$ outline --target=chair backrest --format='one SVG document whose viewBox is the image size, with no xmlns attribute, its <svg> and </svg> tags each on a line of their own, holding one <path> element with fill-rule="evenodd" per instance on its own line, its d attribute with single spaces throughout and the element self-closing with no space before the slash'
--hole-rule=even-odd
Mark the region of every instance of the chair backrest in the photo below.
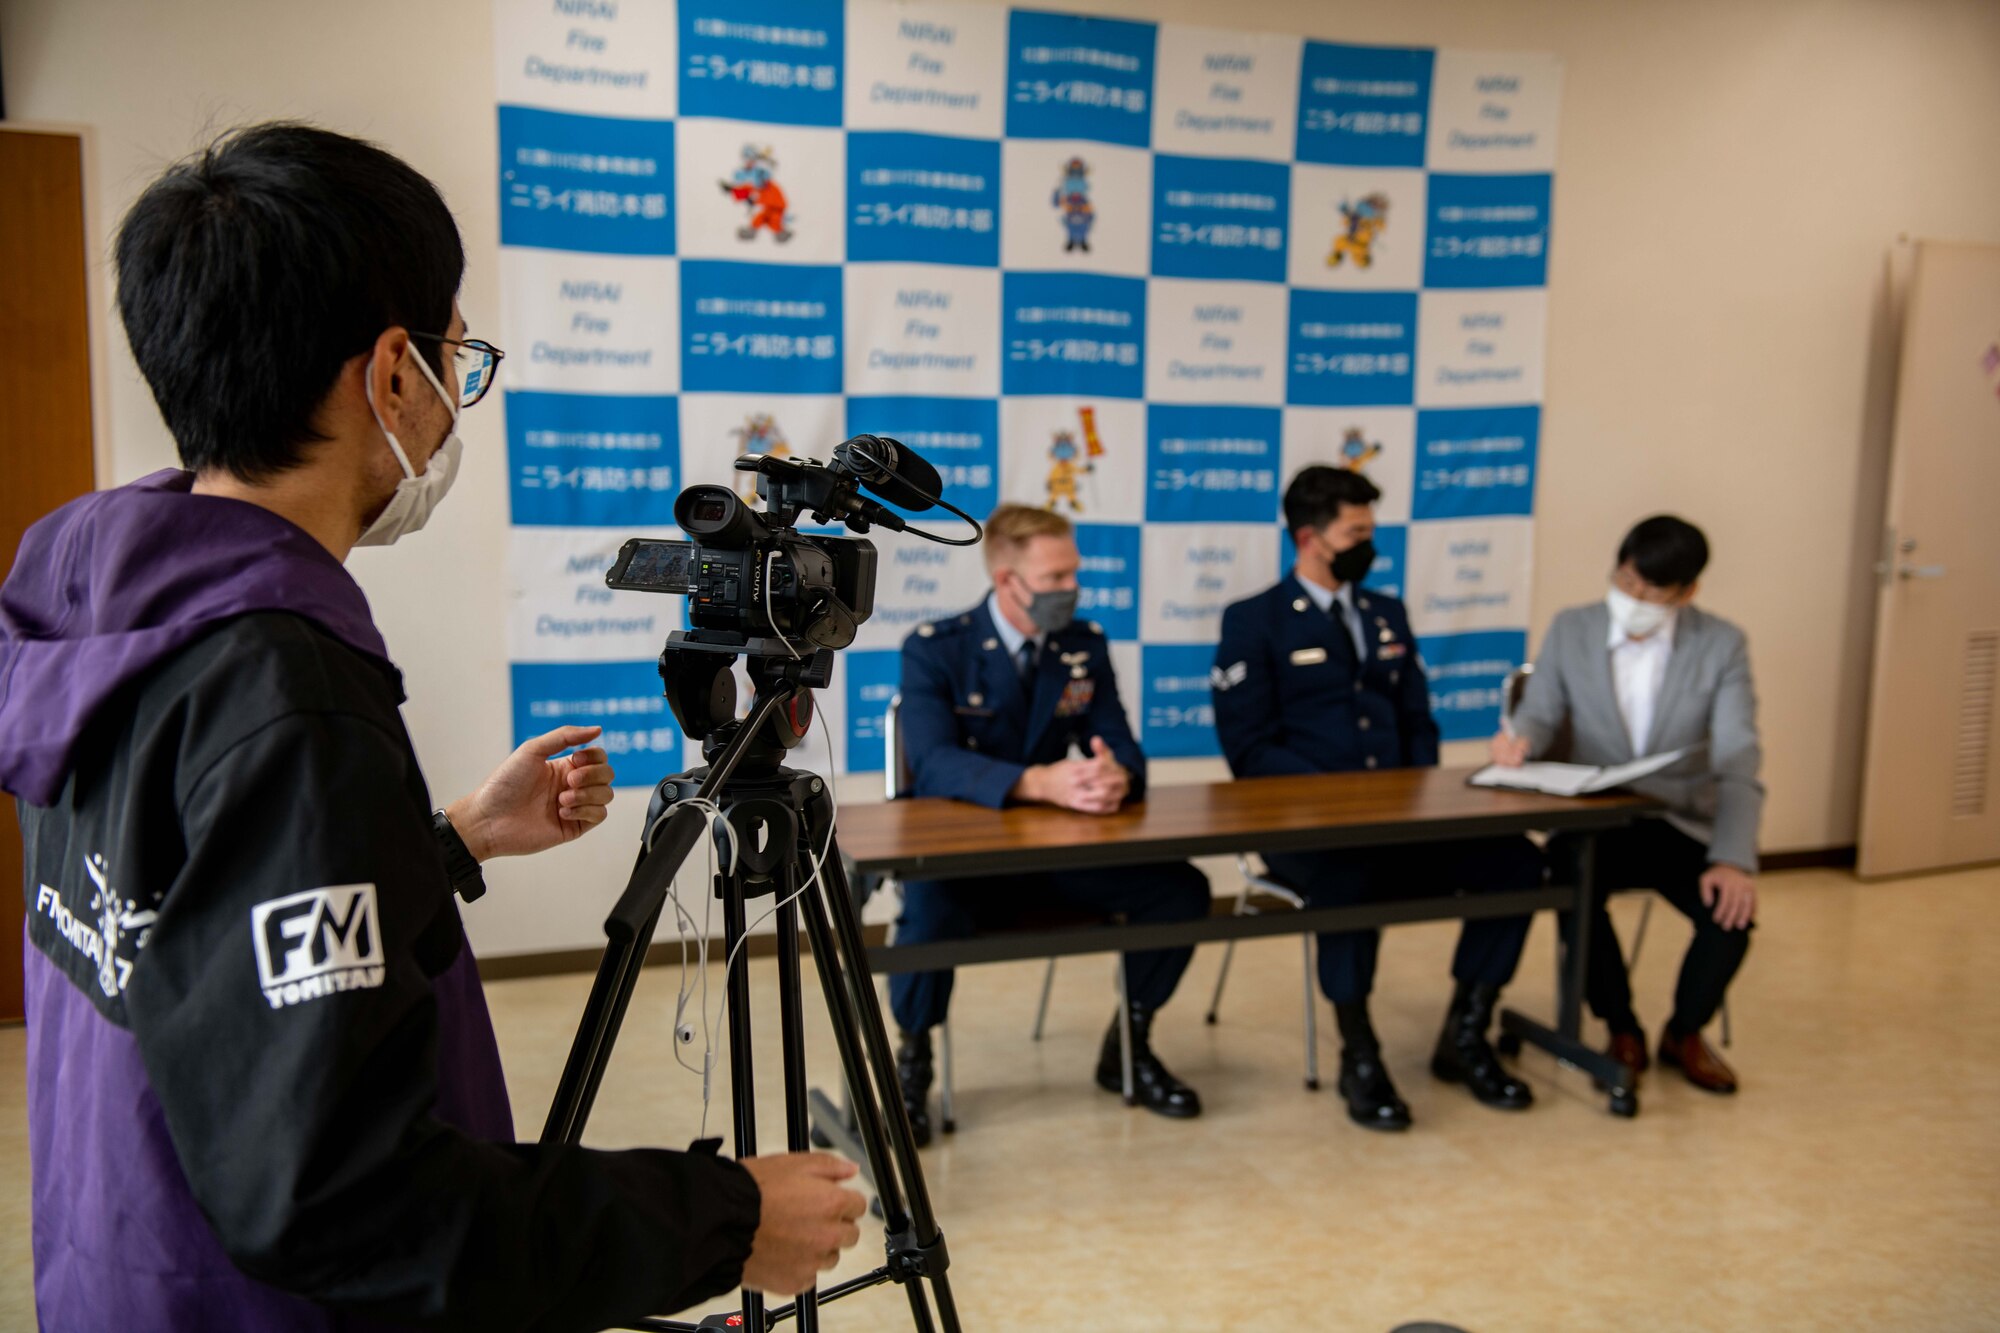
<svg viewBox="0 0 2000 1333">
<path fill-rule="evenodd" d="M 900 722 L 901 697 L 899 692 L 890 699 L 884 717 L 884 738 L 885 752 L 884 781 L 885 799 L 894 800 L 908 795 L 914 790 L 914 776 L 903 744 Z"/>
</svg>

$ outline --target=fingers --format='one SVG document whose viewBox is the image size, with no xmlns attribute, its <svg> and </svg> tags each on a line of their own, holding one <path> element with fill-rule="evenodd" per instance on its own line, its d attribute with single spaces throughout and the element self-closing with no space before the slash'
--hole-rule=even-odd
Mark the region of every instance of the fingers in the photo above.
<svg viewBox="0 0 2000 1333">
<path fill-rule="evenodd" d="M 567 768 L 566 779 L 571 786 L 587 785 L 596 781 L 608 781 L 612 771 L 607 754 L 602 748 L 592 747 L 575 751 L 563 758 Z"/>
<path fill-rule="evenodd" d="M 559 793 L 557 797 L 558 806 L 564 811 L 607 806 L 614 798 L 614 791 L 608 786 L 597 786 L 578 790 L 566 790 Z"/>
<path fill-rule="evenodd" d="M 808 1174 L 824 1179 L 836 1181 L 853 1178 L 859 1169 L 855 1163 L 829 1153 L 815 1152 L 796 1154 L 801 1166 Z"/>
<path fill-rule="evenodd" d="M 546 759 L 596 739 L 602 733 L 602 728 L 597 726 L 563 726 L 524 741 L 516 752 L 524 752 Z"/>
</svg>

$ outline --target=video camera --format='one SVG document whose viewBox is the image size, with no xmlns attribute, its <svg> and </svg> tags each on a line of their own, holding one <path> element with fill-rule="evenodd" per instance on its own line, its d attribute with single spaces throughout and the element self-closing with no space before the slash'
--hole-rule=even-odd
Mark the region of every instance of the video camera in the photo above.
<svg viewBox="0 0 2000 1333">
<path fill-rule="evenodd" d="M 912 450 L 887 436 L 858 435 L 836 447 L 829 465 L 802 458 L 745 455 L 734 461 L 736 470 L 755 473 L 764 512 L 753 510 L 728 486 L 705 484 L 688 487 L 675 501 L 675 522 L 691 540 L 628 539 L 605 578 L 611 589 L 688 595 L 690 630 L 670 633 L 660 665 L 677 715 L 697 735 L 700 723 L 728 711 L 705 680 L 691 695 L 676 688 L 670 660 L 678 653 L 747 654 L 755 663 L 781 664 L 796 683 L 818 689 L 830 683 L 832 652 L 849 646 L 873 610 L 879 553 L 867 538 L 798 533 L 794 525 L 803 512 L 820 524 L 840 523 L 859 534 L 878 526 L 953 545 L 972 545 L 980 539 L 979 523 L 943 499 L 938 471 Z M 971 523 L 973 535 L 968 539 L 946 538 L 911 527 L 900 513 L 859 493 L 862 487 L 914 513 L 939 506 Z"/>
<path fill-rule="evenodd" d="M 878 551 L 867 539 L 799 534 L 792 526 L 802 511 L 821 524 L 839 522 L 858 533 L 879 526 L 902 532 L 908 525 L 900 514 L 859 494 L 861 485 L 914 512 L 941 503 L 939 475 L 926 461 L 891 438 L 861 434 L 836 447 L 830 466 L 807 459 L 746 455 L 735 460 L 736 470 L 755 473 L 765 512 L 752 511 L 729 487 L 709 484 L 690 487 L 675 500 L 675 523 L 694 540 L 629 539 L 605 579 L 610 588 L 690 596 L 689 622 L 697 641 L 730 651 L 768 652 L 753 641 L 776 637 L 796 648 L 845 649 L 873 610 Z"/>
</svg>

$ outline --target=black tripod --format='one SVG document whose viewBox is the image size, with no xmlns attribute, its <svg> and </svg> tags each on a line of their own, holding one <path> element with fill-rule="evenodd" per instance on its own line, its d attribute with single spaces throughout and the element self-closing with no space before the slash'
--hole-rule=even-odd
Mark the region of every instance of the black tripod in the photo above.
<svg viewBox="0 0 2000 1333">
<path fill-rule="evenodd" d="M 886 1261 L 871 1272 L 767 1311 L 762 1294 L 744 1290 L 739 1326 L 762 1333 L 793 1317 L 806 1333 L 819 1329 L 819 1305 L 890 1281 L 904 1285 L 919 1333 L 957 1333 L 959 1323 L 946 1272 L 949 1260 L 920 1169 L 853 903 L 833 836 L 831 799 L 821 778 L 779 765 L 783 754 L 803 741 L 812 717 L 812 689 L 829 684 L 833 653 L 823 648 L 804 658 L 753 653 L 746 662 L 757 693 L 748 719 L 734 721 L 734 650 L 693 642 L 677 633 L 660 660 L 669 700 L 688 735 L 702 734 L 706 767 L 665 779 L 656 790 L 646 821 L 648 834 L 626 889 L 606 921 L 608 943 L 541 1139 L 546 1144 L 579 1140 L 674 876 L 708 828 L 710 808 L 720 809 L 732 829 L 735 854 L 713 886 L 724 907 L 726 958 L 733 956 L 746 930 L 746 902 L 775 894 L 787 1147 L 805 1152 L 809 1139 L 798 930 L 803 921 L 836 1038 L 857 1131 L 885 1224 Z M 727 969 L 728 1028 L 736 1153 L 754 1155 L 756 1135 L 748 978 L 741 967 Z M 730 1316 L 711 1316 L 697 1324 L 648 1318 L 628 1326 L 646 1331 L 731 1327 Z"/>
</svg>

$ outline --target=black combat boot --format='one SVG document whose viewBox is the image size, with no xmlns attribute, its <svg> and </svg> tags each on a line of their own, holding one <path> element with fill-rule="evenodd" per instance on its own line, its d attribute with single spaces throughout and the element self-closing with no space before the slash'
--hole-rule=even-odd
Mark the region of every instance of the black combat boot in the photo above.
<svg viewBox="0 0 2000 1333">
<path fill-rule="evenodd" d="M 1465 1084 L 1479 1103 L 1502 1109 L 1521 1110 L 1531 1105 L 1534 1097 L 1528 1085 L 1507 1073 L 1486 1037 L 1500 990 L 1497 986 L 1458 983 L 1430 1065 L 1435 1076 L 1442 1081 Z"/>
<path fill-rule="evenodd" d="M 915 1146 L 923 1147 L 931 1140 L 931 1125 L 927 1107 L 927 1097 L 933 1081 L 933 1055 L 930 1035 L 928 1030 L 914 1034 L 905 1033 L 901 1035 L 896 1054 L 896 1068 L 902 1099 L 911 1128 Z"/>
<path fill-rule="evenodd" d="M 1404 1131 L 1412 1125 L 1410 1109 L 1401 1099 L 1388 1075 L 1377 1046 L 1373 1044 L 1350 1043 L 1343 1046 L 1338 1088 L 1347 1105 L 1349 1118 L 1355 1123 L 1370 1129 L 1385 1131 Z"/>
<path fill-rule="evenodd" d="M 1201 1103 L 1197 1093 L 1174 1076 L 1150 1049 L 1149 1034 L 1154 1012 L 1136 1003 L 1130 1006 L 1131 1048 L 1135 1103 L 1155 1113 L 1172 1118 L 1193 1118 L 1201 1113 Z M 1104 1040 L 1096 1076 L 1097 1085 L 1109 1091 L 1123 1093 L 1123 1079 L 1119 1024 L 1115 1016 Z"/>
<path fill-rule="evenodd" d="M 1406 1131 L 1412 1123 L 1411 1113 L 1397 1093 L 1382 1061 L 1377 1036 L 1373 1028 L 1366 997 L 1361 1000 L 1334 1002 L 1334 1010 L 1343 1045 L 1338 1089 L 1346 1103 L 1350 1119 L 1363 1127 L 1384 1131 Z"/>
</svg>

